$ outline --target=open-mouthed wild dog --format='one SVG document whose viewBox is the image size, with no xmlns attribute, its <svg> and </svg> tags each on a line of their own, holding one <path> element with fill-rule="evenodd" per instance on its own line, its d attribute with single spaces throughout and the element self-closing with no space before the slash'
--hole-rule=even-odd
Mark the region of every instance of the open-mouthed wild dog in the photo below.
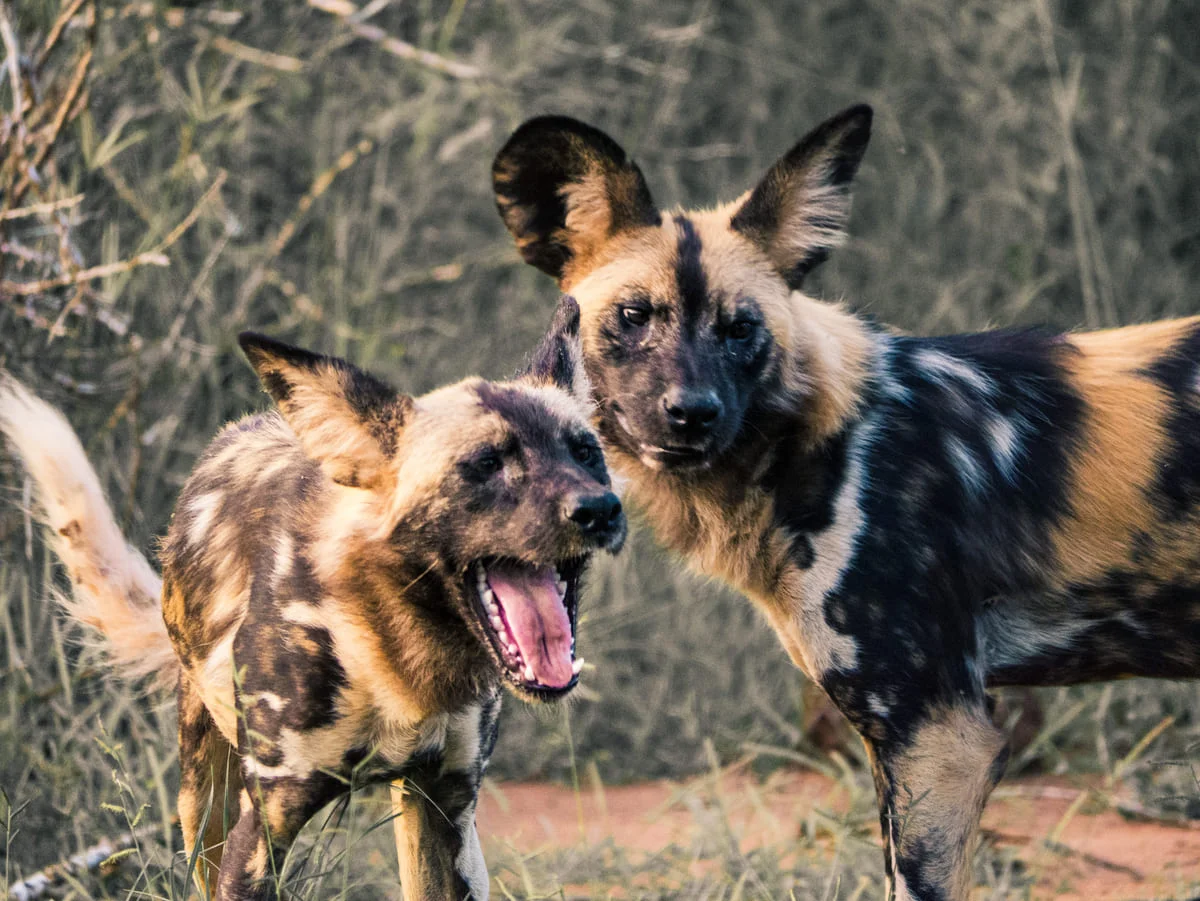
<svg viewBox="0 0 1200 901">
<path fill-rule="evenodd" d="M 499 209 L 525 260 L 553 276 L 581 305 L 584 358 L 598 405 L 596 421 L 612 465 L 661 538 L 699 570 L 739 588 L 763 611 L 796 664 L 825 689 L 861 734 L 871 754 L 881 811 L 890 898 L 966 899 L 980 811 L 1006 764 L 1006 742 L 988 716 L 987 686 L 1068 683 L 1130 675 L 1185 678 L 1200 676 L 1200 317 L 1083 334 L 1029 329 L 929 338 L 900 335 L 801 292 L 805 277 L 843 237 L 849 210 L 849 186 L 867 146 L 872 112 L 858 105 L 824 122 L 776 163 L 754 189 L 712 211 L 660 213 L 638 168 L 608 136 L 573 119 L 546 116 L 525 123 L 499 152 L 492 171 Z"/>
<path fill-rule="evenodd" d="M 509 383 L 472 378 L 412 399 L 340 359 L 321 356 L 248 333 L 239 342 L 278 409 L 229 424 L 209 445 L 182 491 L 165 541 L 161 582 L 143 556 L 125 543 L 75 435 L 62 416 L 9 377 L 0 382 L 0 425 L 33 479 L 54 547 L 72 579 L 68 613 L 104 635 L 113 663 L 132 676 L 154 675 L 178 686 L 181 780 L 179 811 L 187 852 L 200 847 L 198 882 L 224 901 L 275 898 L 283 857 L 303 823 L 330 800 L 359 784 L 392 781 L 401 881 L 407 898 L 486 900 L 489 882 L 475 827 L 476 794 L 495 741 L 501 684 L 523 699 L 550 700 L 570 692 L 583 665 L 574 645 L 581 574 L 594 551 L 619 549 L 626 525 L 587 415 L 585 374 L 578 362 L 578 307 L 567 298 L 526 372 Z"/>
</svg>

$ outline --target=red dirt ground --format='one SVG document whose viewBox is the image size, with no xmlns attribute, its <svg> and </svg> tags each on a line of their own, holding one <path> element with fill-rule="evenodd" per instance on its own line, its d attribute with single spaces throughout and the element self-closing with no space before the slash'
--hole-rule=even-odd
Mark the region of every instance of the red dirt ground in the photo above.
<svg viewBox="0 0 1200 901">
<path fill-rule="evenodd" d="M 793 770 L 776 773 L 764 781 L 738 773 L 723 775 L 717 795 L 713 779 L 699 779 L 685 785 L 661 781 L 575 792 L 568 787 L 538 783 L 505 783 L 485 788 L 478 817 L 486 852 L 491 836 L 503 836 L 503 842 L 525 853 L 577 846 L 580 840 L 580 803 L 587 842 L 599 842 L 611 836 L 617 844 L 634 852 L 653 853 L 673 843 L 688 847 L 696 830 L 703 829 L 703 809 L 720 801 L 745 850 L 771 843 L 784 849 L 816 807 L 829 811 L 845 811 L 849 800 L 843 785 L 818 774 Z M 1032 898 L 1071 901 L 1119 901 L 1192 898 L 1200 878 L 1200 830 L 1153 822 L 1131 822 L 1099 802 L 1099 790 L 1071 813 L 1073 802 L 1083 788 L 1099 789 L 1098 779 L 1086 784 L 1052 778 L 1006 780 L 994 795 L 983 818 L 986 834 L 997 846 L 1013 848 L 1036 880 Z M 1045 844 L 1054 835 L 1054 849 Z"/>
</svg>

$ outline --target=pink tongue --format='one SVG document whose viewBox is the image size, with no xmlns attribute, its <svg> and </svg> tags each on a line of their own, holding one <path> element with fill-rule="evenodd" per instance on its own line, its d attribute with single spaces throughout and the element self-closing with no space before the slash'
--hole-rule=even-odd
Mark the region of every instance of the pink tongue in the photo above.
<svg viewBox="0 0 1200 901">
<path fill-rule="evenodd" d="M 487 568 L 487 578 L 526 665 L 532 668 L 534 680 L 544 686 L 558 688 L 566 686 L 573 678 L 570 622 L 562 599 L 556 587 L 557 577 L 554 567 L 534 567 L 506 564 L 496 564 Z"/>
</svg>

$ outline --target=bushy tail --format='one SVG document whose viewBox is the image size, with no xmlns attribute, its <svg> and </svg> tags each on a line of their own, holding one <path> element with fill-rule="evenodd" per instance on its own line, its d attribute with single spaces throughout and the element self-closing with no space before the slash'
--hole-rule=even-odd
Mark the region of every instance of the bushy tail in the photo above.
<svg viewBox="0 0 1200 901">
<path fill-rule="evenodd" d="M 131 680 L 154 676 L 161 687 L 171 687 L 179 676 L 179 663 L 168 636 L 161 612 L 161 579 L 144 556 L 123 538 L 96 475 L 73 429 L 60 412 L 41 400 L 9 375 L 0 370 L 0 429 L 34 483 L 39 516 L 48 527 L 49 543 L 66 568 L 71 580 L 71 592 L 59 598 L 67 614 L 100 634 L 111 665 Z"/>
</svg>

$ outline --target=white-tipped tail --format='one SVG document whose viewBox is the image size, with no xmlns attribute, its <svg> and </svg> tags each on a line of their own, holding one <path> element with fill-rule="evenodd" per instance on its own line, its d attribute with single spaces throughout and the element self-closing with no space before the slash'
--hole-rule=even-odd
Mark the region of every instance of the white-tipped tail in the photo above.
<svg viewBox="0 0 1200 901">
<path fill-rule="evenodd" d="M 168 636 L 161 612 L 161 579 L 144 556 L 126 541 L 115 520 L 96 475 L 73 429 L 62 415 L 6 373 L 0 372 L 0 429 L 34 484 L 38 515 L 48 527 L 48 542 L 68 571 L 72 585 L 70 594 L 60 599 L 66 613 L 102 635 L 109 661 L 125 678 L 136 679 L 153 676 L 163 688 L 175 684 L 180 666 Z"/>
</svg>

